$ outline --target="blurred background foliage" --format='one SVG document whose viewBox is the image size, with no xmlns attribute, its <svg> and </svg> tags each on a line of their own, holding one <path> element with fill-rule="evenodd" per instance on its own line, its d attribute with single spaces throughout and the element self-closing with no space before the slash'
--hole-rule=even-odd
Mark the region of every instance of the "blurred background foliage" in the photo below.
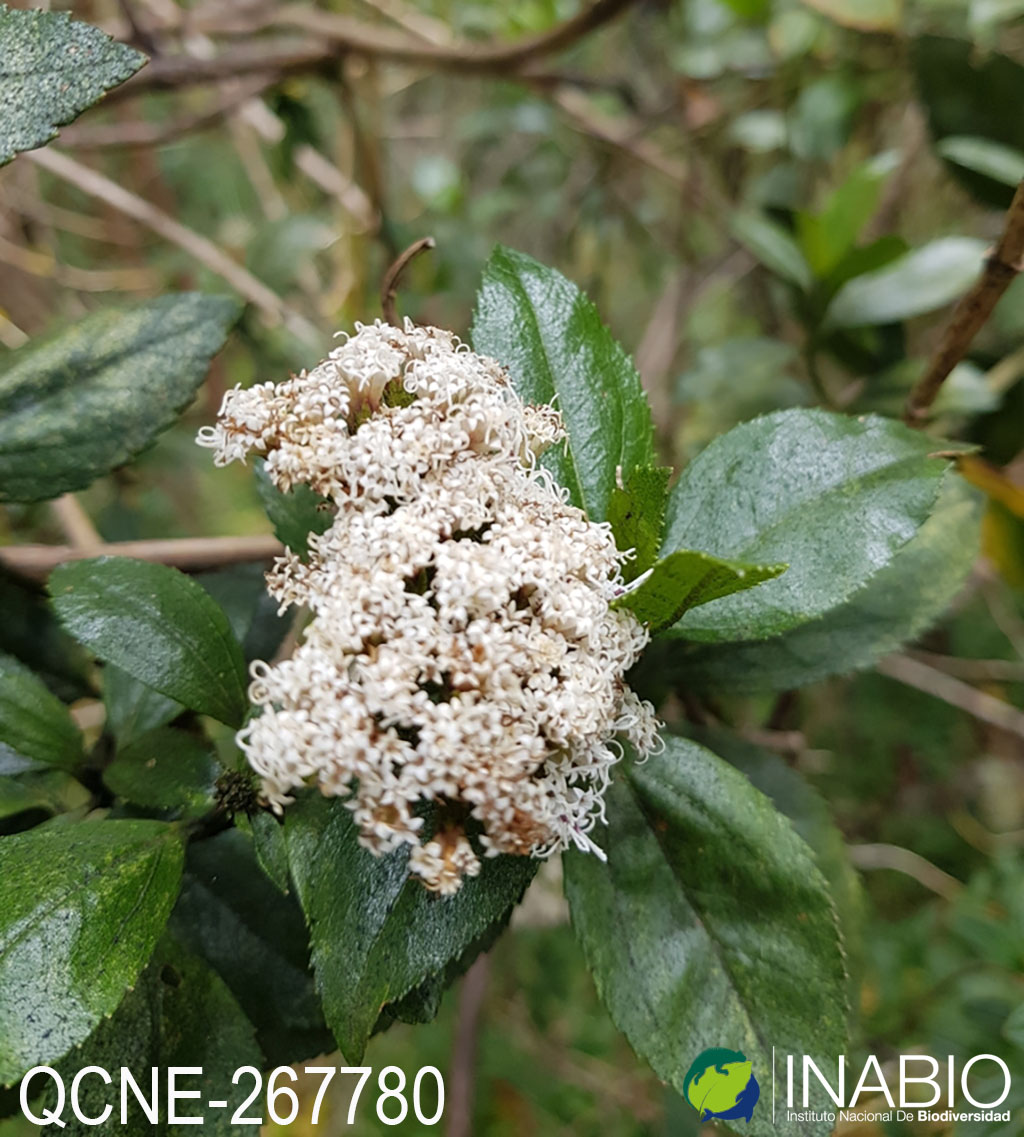
<svg viewBox="0 0 1024 1137">
<path fill-rule="evenodd" d="M 438 248 L 413 263 L 400 289 L 399 309 L 418 320 L 467 330 L 479 269 L 495 241 L 529 252 L 581 284 L 637 362 L 652 401 L 663 458 L 678 467 L 735 422 L 778 407 L 819 404 L 851 412 L 897 413 L 935 345 L 950 304 L 971 282 L 1024 170 L 1024 2 L 1020 0 L 649 0 L 537 65 L 488 75 L 342 52 L 326 66 L 142 91 L 131 83 L 65 131 L 55 145 L 241 263 L 277 300 L 250 308 L 191 411 L 138 461 L 78 496 L 104 540 L 269 532 L 251 477 L 240 466 L 217 472 L 192 442 L 230 385 L 271 379 L 320 359 L 334 331 L 377 316 L 385 267 L 407 243 L 430 233 Z M 1024 278 L 1012 287 L 935 405 L 934 431 L 978 444 L 982 460 L 964 470 L 990 497 L 983 556 L 948 620 L 880 670 L 776 696 L 707 702 L 673 697 L 667 717 L 730 725 L 807 776 L 831 806 L 863 877 L 864 936 L 852 953 L 861 1008 L 854 1053 L 1001 1054 L 1018 1076 L 1015 1120 L 1005 1130 L 959 1127 L 961 1137 L 1020 1133 L 1024 1096 L 1024 376 Z M 394 1027 L 371 1044 L 367 1062 L 452 1069 L 454 1036 L 479 1011 L 474 1135 L 696 1135 L 695 1115 L 636 1060 L 599 1006 L 548 871 L 491 957 L 483 994 L 454 988 L 433 1025 Z M 159 235 L 77 181 L 20 160 L 0 173 L 0 336 L 6 348 L 123 298 L 229 285 L 185 239 Z M 541 33 L 578 10 L 572 0 L 336 0 L 334 11 L 384 32 L 397 26 L 427 45 L 496 41 Z M 210 56 L 267 24 L 270 3 L 93 0 L 69 8 L 154 55 Z M 44 503 L 0 510 L 1 542 L 65 540 L 60 516 Z M 330 1124 L 290 1132 L 383 1133 L 368 1104 L 346 1129 L 342 1101 L 332 1101 Z M 861 1126 L 840 1133 L 954 1133 L 950 1127 Z M 0 1135 L 27 1132 L 9 1120 Z"/>
</svg>

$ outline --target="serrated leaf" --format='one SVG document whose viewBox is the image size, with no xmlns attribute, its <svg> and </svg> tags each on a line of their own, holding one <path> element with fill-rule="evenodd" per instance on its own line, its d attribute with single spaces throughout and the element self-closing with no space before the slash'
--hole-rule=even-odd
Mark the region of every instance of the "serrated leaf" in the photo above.
<svg viewBox="0 0 1024 1137">
<path fill-rule="evenodd" d="M 479 876 L 465 880 L 456 896 L 442 898 L 430 894 L 417 879 L 409 878 L 407 849 L 378 858 L 359 845 L 352 814 L 342 801 L 310 793 L 288 808 L 285 817 L 285 834 L 292 878 L 309 926 L 315 972 L 326 1018 L 347 1061 L 358 1062 L 382 1009 L 439 973 L 494 924 L 502 921 L 522 896 L 538 865 L 529 857 L 502 856 L 484 859 Z"/>
<path fill-rule="evenodd" d="M 612 602 L 612 608 L 628 608 L 654 635 L 675 623 L 690 609 L 750 588 L 781 575 L 787 569 L 787 565 L 759 565 L 727 561 L 694 550 L 679 550 L 658 561 L 643 580 Z"/>
<path fill-rule="evenodd" d="M 664 753 L 641 766 L 621 767 L 607 797 L 608 828 L 595 834 L 609 861 L 572 851 L 565 855 L 566 887 L 574 926 L 601 995 L 614 1021 L 658 1075 L 683 1093 L 686 1073 L 701 1050 L 726 1046 L 743 1052 L 763 1085 L 770 1082 L 773 1046 L 783 1053 L 806 1053 L 822 1061 L 844 1051 L 846 1038 L 846 975 L 831 899 L 810 851 L 783 816 L 744 777 L 712 753 L 687 740 L 669 736 Z M 746 1130 L 758 1137 L 825 1137 L 832 1129 L 828 1122 L 800 1121 L 759 1110 Z"/>
<path fill-rule="evenodd" d="M 871 416 L 852 418 L 815 410 L 793 409 L 756 419 L 731 430 L 710 445 L 686 468 L 670 494 L 663 555 L 682 548 L 700 548 L 717 557 L 766 564 L 786 562 L 790 566 L 783 575 L 751 591 L 711 602 L 687 613 L 670 634 L 710 642 L 764 639 L 819 617 L 844 603 L 892 558 L 916 534 L 933 509 L 949 462 L 930 456 L 939 443 L 894 421 Z"/>
<path fill-rule="evenodd" d="M 202 961 L 166 935 L 140 978 L 110 1019 L 102 1023 L 87 1041 L 67 1055 L 57 1069 L 68 1084 L 83 1067 L 98 1066 L 110 1072 L 113 1084 L 109 1087 L 98 1078 L 82 1079 L 78 1114 L 92 1118 L 102 1116 L 107 1104 L 121 1101 L 121 1069 L 130 1069 L 148 1101 L 151 1088 L 149 1070 L 159 1069 L 160 1107 L 155 1124 L 142 1112 L 130 1087 L 127 1092 L 129 1132 L 150 1134 L 154 1137 L 186 1137 L 198 1131 L 194 1124 L 169 1125 L 165 1070 L 169 1067 L 200 1068 L 200 1074 L 181 1074 L 176 1081 L 179 1090 L 200 1092 L 199 1099 L 177 1101 L 178 1116 L 204 1117 L 201 1133 L 222 1137 L 238 1133 L 231 1116 L 253 1088 L 251 1079 L 232 1084 L 232 1076 L 241 1066 L 263 1067 L 263 1060 L 252 1027 L 222 979 Z M 83 1124 L 73 1111 L 67 1110 L 64 1137 L 89 1137 L 97 1127 Z M 226 1101 L 226 1107 L 207 1108 L 211 1100 Z M 55 1107 L 55 1100 L 44 1096 L 43 1109 Z M 109 1125 L 121 1120 L 116 1104 Z"/>
<path fill-rule="evenodd" d="M 660 546 L 667 502 L 667 488 L 671 468 L 655 467 L 636 467 L 626 475 L 621 485 L 616 484 L 609 501 L 607 519 L 612 528 L 617 547 L 623 552 L 633 550 L 634 556 L 623 565 L 623 578 L 628 584 L 655 563 Z"/>
<path fill-rule="evenodd" d="M 160 822 L 117 820 L 41 828 L 0 839 L 0 1084 L 10 1084 L 35 1064 L 50 1064 L 86 1038 L 103 1017 L 113 1012 L 146 963 L 164 927 L 179 886 L 183 849 L 176 829 Z"/>
<path fill-rule="evenodd" d="M 498 246 L 485 266 L 473 323 L 472 337 L 475 350 L 494 358 L 507 368 L 517 391 L 527 404 L 553 403 L 562 414 L 569 444 L 553 446 L 540 461 L 570 493 L 570 499 L 596 521 L 606 520 L 619 473 L 655 466 L 652 419 L 640 379 L 629 357 L 604 326 L 593 303 L 568 279 L 524 254 Z"/>
<path fill-rule="evenodd" d="M 265 461 L 260 458 L 254 462 L 256 487 L 266 513 L 274 528 L 275 536 L 289 549 L 301 556 L 305 555 L 310 534 L 322 534 L 334 521 L 334 513 L 327 500 L 304 484 L 295 485 L 288 493 L 284 493 L 275 486 L 266 471 Z"/>
<path fill-rule="evenodd" d="M 101 557 L 62 564 L 52 573 L 49 585 L 54 608 L 64 627 L 100 659 L 118 666 L 149 687 L 191 709 L 238 727 L 246 714 L 246 669 L 243 653 L 224 613 L 199 584 L 171 567 L 118 557 Z"/>
<path fill-rule="evenodd" d="M 257 862 L 251 838 L 236 828 L 190 846 L 180 899 L 170 920 L 173 934 L 219 973 L 257 1030 L 257 1037 L 269 1063 L 290 1064 L 332 1049 L 334 1043 L 325 1024 L 310 969 L 308 936 L 301 911 L 294 897 L 281 894 L 265 876 Z"/>
<path fill-rule="evenodd" d="M 12 657 L 0 653 L 0 773 L 16 773 L 14 766 L 17 762 L 39 763 L 71 769 L 83 759 L 82 738 L 66 707 L 33 672 Z"/>
<path fill-rule="evenodd" d="M 103 96 L 106 91 L 130 78 L 146 61 L 146 56 L 124 44 L 118 43 L 99 29 L 72 19 L 64 12 L 10 9 L 0 5 L 0 95 L 5 109 L 0 125 L 0 166 L 10 161 L 17 153 L 41 146 L 56 136 L 58 127 L 67 124 Z"/>
<path fill-rule="evenodd" d="M 931 312 L 956 300 L 975 280 L 981 269 L 986 248 L 986 242 L 966 237 L 939 238 L 909 253 L 883 268 L 862 274 L 850 280 L 839 289 L 826 312 L 825 326 L 832 329 L 894 323 Z"/>
<path fill-rule="evenodd" d="M 140 453 L 188 407 L 241 308 L 232 298 L 195 293 L 165 295 L 125 310 L 107 309 L 91 314 L 70 327 L 9 354 L 0 378 L 0 501 L 36 501 L 79 489 Z"/>
<path fill-rule="evenodd" d="M 184 731 L 165 727 L 143 734 L 119 749 L 113 761 L 104 769 L 103 780 L 116 795 L 145 808 L 178 811 L 186 816 L 199 816 L 213 806 L 216 779 L 222 771 L 208 743 Z"/>
<path fill-rule="evenodd" d="M 921 635 L 941 616 L 958 594 L 978 555 L 982 499 L 958 477 L 948 478 L 934 513 L 925 523 L 916 537 L 883 569 L 845 603 L 822 617 L 768 642 L 695 647 L 685 651 L 674 644 L 672 659 L 666 662 L 681 682 L 691 687 L 737 691 L 792 689 L 831 676 L 858 671 Z"/>
</svg>

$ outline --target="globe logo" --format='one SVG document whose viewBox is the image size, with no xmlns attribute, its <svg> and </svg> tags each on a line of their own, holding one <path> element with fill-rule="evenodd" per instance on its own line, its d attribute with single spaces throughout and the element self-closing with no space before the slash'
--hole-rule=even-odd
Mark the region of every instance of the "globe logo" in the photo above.
<svg viewBox="0 0 1024 1137">
<path fill-rule="evenodd" d="M 702 1121 L 717 1119 L 727 1121 L 743 1119 L 749 1122 L 760 1095 L 760 1087 L 752 1071 L 752 1065 L 742 1052 L 721 1048 L 711 1048 L 702 1052 L 692 1064 L 684 1080 L 684 1096 L 697 1111 Z"/>
</svg>

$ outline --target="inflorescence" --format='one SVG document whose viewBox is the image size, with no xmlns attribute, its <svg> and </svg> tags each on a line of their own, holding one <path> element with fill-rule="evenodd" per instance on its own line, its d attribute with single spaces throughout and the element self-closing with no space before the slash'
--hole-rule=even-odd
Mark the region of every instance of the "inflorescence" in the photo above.
<svg viewBox="0 0 1024 1137">
<path fill-rule="evenodd" d="M 198 442 L 214 450 L 217 465 L 264 454 L 268 475 L 283 492 L 303 482 L 330 501 L 334 521 L 323 535 L 310 535 L 306 560 L 288 550 L 268 573 L 268 587 L 283 609 L 304 604 L 312 617 L 293 656 L 275 665 L 255 661 L 249 699 L 262 710 L 237 735 L 271 805 L 280 812 L 294 789 L 315 782 L 324 794 L 346 797 L 365 846 L 379 855 L 410 844 L 410 868 L 430 889 L 449 895 L 480 870 L 479 853 L 549 855 L 571 845 L 603 855 L 589 834 L 602 815 L 610 768 L 621 755 L 620 731 L 643 757 L 659 744 L 654 711 L 622 679 L 647 642 L 647 631 L 630 612 L 609 607 L 621 588 L 621 554 L 607 525 L 590 522 L 535 462 L 543 450 L 565 438 L 560 416 L 552 407 L 523 405 L 499 364 L 472 352 L 447 330 L 376 323 L 345 339 L 320 365 L 285 382 L 228 391 L 216 426 L 202 429 Z M 423 802 L 437 803 L 440 820 L 429 839 L 423 840 Z"/>
</svg>

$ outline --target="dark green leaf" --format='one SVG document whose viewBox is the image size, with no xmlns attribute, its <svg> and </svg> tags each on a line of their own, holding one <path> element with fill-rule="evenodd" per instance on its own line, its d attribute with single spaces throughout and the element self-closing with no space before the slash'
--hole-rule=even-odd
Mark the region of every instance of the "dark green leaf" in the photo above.
<svg viewBox="0 0 1024 1137">
<path fill-rule="evenodd" d="M 278 615 L 278 602 L 267 593 L 264 565 L 250 564 L 196 575 L 195 580 L 201 584 L 227 615 L 235 635 L 242 647 L 247 661 L 272 658 L 280 645 L 289 627 L 289 619 Z"/>
<path fill-rule="evenodd" d="M 44 769 L 25 772 L 10 776 L 0 776 L 0 819 L 14 816 L 27 811 L 38 810 L 52 814 L 61 813 L 79 808 L 90 800 L 90 794 L 74 778 L 60 770 Z"/>
<path fill-rule="evenodd" d="M 532 858 L 505 856 L 485 859 L 479 876 L 465 881 L 456 896 L 443 898 L 431 894 L 407 873 L 407 849 L 379 858 L 357 844 L 357 830 L 350 811 L 341 800 L 330 801 L 310 793 L 286 811 L 285 832 L 292 878 L 308 922 L 318 985 L 327 1019 L 348 1062 L 358 1062 L 382 1009 L 441 972 L 492 925 L 504 920 L 522 895 L 538 864 Z"/>
<path fill-rule="evenodd" d="M 31 587 L 0 569 L 0 612 L 4 613 L 0 625 L 0 651 L 17 658 L 32 669 L 58 697 L 67 702 L 94 694 L 86 676 L 86 655 L 79 645 L 61 629 L 43 592 Z"/>
<path fill-rule="evenodd" d="M 197 1132 L 226 1137 L 239 1131 L 230 1118 L 252 1088 L 253 1080 L 242 1078 L 233 1086 L 231 1077 L 240 1066 L 264 1066 L 251 1025 L 223 981 L 205 963 L 165 936 L 141 977 L 110 1019 L 102 1023 L 87 1041 L 66 1056 L 58 1068 L 68 1084 L 84 1066 L 98 1066 L 110 1072 L 114 1085 L 106 1086 L 98 1077 L 82 1079 L 79 1101 L 82 1115 L 94 1118 L 102 1115 L 107 1104 L 121 1101 L 121 1068 L 129 1068 L 148 1101 L 151 1087 L 148 1071 L 158 1067 L 161 1107 L 155 1124 L 143 1113 L 130 1087 L 127 1093 L 129 1132 L 162 1137 L 186 1137 Z M 179 1089 L 200 1092 L 200 1098 L 177 1102 L 178 1116 L 205 1117 L 204 1125 L 170 1125 L 167 1121 L 166 1068 L 171 1067 L 201 1067 L 201 1074 L 180 1075 L 176 1082 Z M 88 1137 L 98 1129 L 84 1124 L 67 1109 L 65 1137 Z M 115 1104 L 109 1127 L 120 1121 L 119 1104 Z M 207 1108 L 210 1100 L 227 1101 L 227 1107 Z M 255 1117 L 263 1111 L 255 1104 L 248 1114 Z M 53 1108 L 54 1099 L 44 1100 L 44 1108 Z"/>
<path fill-rule="evenodd" d="M 957 299 L 974 281 L 980 272 L 986 247 L 986 242 L 966 237 L 941 238 L 911 252 L 883 268 L 859 275 L 842 286 L 828 308 L 825 319 L 826 327 L 845 328 L 894 323 L 928 313 Z"/>
<path fill-rule="evenodd" d="M 660 546 L 667 500 L 666 492 L 671 469 L 666 467 L 638 467 L 627 475 L 622 485 L 614 488 L 609 502 L 607 519 L 615 536 L 617 547 L 623 551 L 634 550 L 634 556 L 623 565 L 623 579 L 629 583 L 655 563 Z"/>
<path fill-rule="evenodd" d="M 940 444 L 891 420 L 868 416 L 854 419 L 817 410 L 789 410 L 754 420 L 720 437 L 685 468 L 670 496 L 663 553 L 696 546 L 717 557 L 766 564 L 786 562 L 791 566 L 781 577 L 749 592 L 712 602 L 686 614 L 672 632 L 689 639 L 710 641 L 763 639 L 814 619 L 842 604 L 888 562 L 913 537 L 933 509 L 948 462 L 929 456 Z"/>
<path fill-rule="evenodd" d="M 103 778 L 107 786 L 117 795 L 133 803 L 147 808 L 177 810 L 186 815 L 200 815 L 212 808 L 216 781 L 221 769 L 209 745 L 195 736 L 180 730 L 164 727 L 140 736 L 118 750 L 116 757 L 104 770 Z"/>
<path fill-rule="evenodd" d="M 832 902 L 812 854 L 787 821 L 740 773 L 704 748 L 681 738 L 668 738 L 666 752 L 642 765 L 621 769 L 607 797 L 608 828 L 593 835 L 609 857 L 605 865 L 595 856 L 572 852 L 565 856 L 566 886 L 574 925 L 601 995 L 617 1025 L 659 1076 L 681 1091 L 690 1063 L 706 1048 L 725 1047 L 745 1053 L 762 1087 L 771 1083 L 773 1046 L 783 1053 L 805 1053 L 831 1062 L 846 1048 L 846 972 Z M 770 1110 L 761 1109 L 746 1130 L 758 1137 L 825 1137 L 833 1129 L 827 1122 L 773 1121 Z"/>
<path fill-rule="evenodd" d="M 781 575 L 787 565 L 759 565 L 726 561 L 698 551 L 679 550 L 658 561 L 644 580 L 611 603 L 613 608 L 628 608 L 654 635 L 677 622 L 687 610 L 750 588 Z"/>
<path fill-rule="evenodd" d="M 84 487 L 103 474 L 134 457 L 175 420 L 191 401 L 239 312 L 239 305 L 228 297 L 185 293 L 150 300 L 124 311 L 107 309 L 93 313 L 68 329 L 12 352 L 0 377 L 0 501 L 35 501 Z"/>
<path fill-rule="evenodd" d="M 71 769 L 83 759 L 82 738 L 66 707 L 33 672 L 12 657 L 0 654 L 0 773 L 16 772 L 10 765 L 18 760 L 57 766 Z"/>
<path fill-rule="evenodd" d="M 0 839 L 0 1084 L 10 1084 L 34 1064 L 51 1063 L 87 1037 L 101 1019 L 113 1012 L 148 960 L 173 905 L 181 874 L 182 848 L 178 833 L 171 826 L 151 821 L 104 821 L 43 828 Z"/>
<path fill-rule="evenodd" d="M 333 523 L 334 513 L 328 506 L 327 500 L 304 484 L 295 485 L 288 493 L 283 493 L 274 485 L 266 471 L 265 462 L 258 458 L 255 463 L 256 487 L 268 517 L 274 526 L 275 535 L 287 547 L 299 555 L 305 555 L 309 534 L 322 534 Z"/>
<path fill-rule="evenodd" d="M 124 746 L 140 735 L 170 723 L 187 710 L 183 705 L 154 690 L 113 664 L 107 662 L 103 669 L 103 697 L 106 713 L 106 726 L 119 746 Z"/>
<path fill-rule="evenodd" d="M 922 634 L 951 604 L 978 556 L 980 511 L 979 496 L 958 477 L 948 478 L 935 511 L 910 543 L 860 591 L 832 612 L 769 642 L 701 647 L 683 653 L 676 644 L 674 658 L 668 663 L 687 686 L 738 691 L 795 688 L 835 674 L 847 674 L 864 668 Z"/>
<path fill-rule="evenodd" d="M 58 127 L 69 123 L 107 91 L 128 79 L 147 61 L 145 56 L 126 45 L 115 42 L 107 34 L 87 24 L 71 20 L 66 12 L 9 9 L 0 5 L 0 99 L 5 107 L 0 126 L 0 166 L 10 161 L 17 153 L 41 146 L 56 136 Z"/>
<path fill-rule="evenodd" d="M 105 662 L 114 663 L 154 690 L 190 708 L 238 727 L 246 713 L 245 660 L 225 614 L 200 586 L 182 573 L 166 566 L 116 557 L 102 557 L 63 564 L 49 578 L 54 608 L 66 629 Z"/>
<path fill-rule="evenodd" d="M 270 1063 L 291 1063 L 331 1049 L 334 1043 L 325 1025 L 309 967 L 308 935 L 297 900 L 278 891 L 260 869 L 250 838 L 236 828 L 190 846 L 181 896 L 170 921 L 174 935 L 216 969 L 257 1029 L 260 1044 Z"/>
<path fill-rule="evenodd" d="M 271 881 L 284 893 L 290 892 L 290 881 L 287 850 L 283 828 L 279 820 L 266 811 L 260 811 L 253 814 L 248 820 L 252 835 L 254 850 L 260 865 Z"/>
<path fill-rule="evenodd" d="M 559 273 L 523 254 L 498 246 L 485 267 L 475 313 L 472 336 L 475 349 L 498 360 L 509 370 L 515 388 L 527 404 L 554 403 L 561 413 L 568 435 L 568 447 L 555 445 L 541 461 L 570 492 L 571 500 L 596 521 L 606 520 L 619 473 L 655 466 L 651 415 L 639 377 L 628 356 L 603 325 L 594 305 L 578 288 Z"/>
<path fill-rule="evenodd" d="M 738 213 L 732 218 L 731 227 L 734 236 L 764 265 L 779 276 L 803 290 L 808 290 L 812 284 L 811 270 L 795 240 L 789 232 L 767 217 L 754 213 Z"/>
</svg>

